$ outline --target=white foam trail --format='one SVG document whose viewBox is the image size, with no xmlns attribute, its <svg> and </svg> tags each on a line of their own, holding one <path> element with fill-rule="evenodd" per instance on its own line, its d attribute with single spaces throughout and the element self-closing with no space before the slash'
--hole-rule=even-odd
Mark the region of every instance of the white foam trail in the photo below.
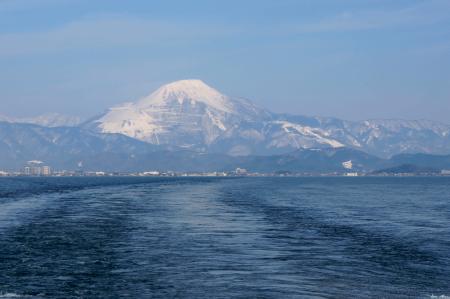
<svg viewBox="0 0 450 299">
<path fill-rule="evenodd" d="M 31 217 L 46 204 L 46 200 L 34 197 L 6 203 L 0 205 L 0 230 L 5 229 L 19 225 Z M 3 294 L 0 294 L 0 298 L 2 298 Z"/>
</svg>

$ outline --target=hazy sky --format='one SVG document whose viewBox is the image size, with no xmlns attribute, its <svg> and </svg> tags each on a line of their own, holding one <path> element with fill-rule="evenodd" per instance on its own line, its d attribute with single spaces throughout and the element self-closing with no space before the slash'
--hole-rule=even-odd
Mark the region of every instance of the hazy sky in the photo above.
<svg viewBox="0 0 450 299">
<path fill-rule="evenodd" d="M 126 0 L 0 0 L 0 115 L 29 116 L 49 112 L 57 112 L 85 117 L 94 115 L 115 104 L 136 99 L 149 93 L 161 84 L 180 79 L 199 78 L 228 95 L 247 97 L 260 105 L 275 111 L 309 115 L 335 116 L 348 119 L 383 118 L 432 119 L 450 123 L 450 0 L 334 0 L 221 0 L 138 1 Z"/>
</svg>

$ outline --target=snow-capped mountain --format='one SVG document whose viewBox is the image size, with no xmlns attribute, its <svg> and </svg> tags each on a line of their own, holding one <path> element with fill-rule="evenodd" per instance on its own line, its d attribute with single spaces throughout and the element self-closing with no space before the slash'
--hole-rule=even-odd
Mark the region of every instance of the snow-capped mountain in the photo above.
<svg viewBox="0 0 450 299">
<path fill-rule="evenodd" d="M 402 153 L 419 153 L 445 154 L 450 153 L 450 126 L 430 121 L 385 120 L 349 121 L 332 118 L 298 116 L 272 113 L 244 99 L 227 96 L 199 80 L 182 80 L 164 85 L 149 95 L 133 103 L 126 103 L 110 109 L 103 115 L 83 125 L 102 133 L 119 133 L 152 144 L 187 148 L 203 152 L 224 153 L 237 156 L 254 154 L 263 155 L 281 154 L 300 149 L 349 147 L 384 157 Z"/>
<path fill-rule="evenodd" d="M 155 144 L 162 144 L 202 150 L 211 150 L 215 152 L 222 152 L 234 155 L 245 155 L 255 153 L 266 154 L 285 151 L 289 149 L 320 147 L 340 147 L 344 145 L 330 137 L 319 128 L 314 128 L 276 119 L 276 115 L 258 107 L 245 99 L 229 97 L 223 94 L 199 80 L 182 80 L 165 85 L 148 96 L 141 99 L 135 103 L 128 103 L 112 108 L 105 114 L 89 124 L 103 133 L 120 133 L 144 141 Z"/>
<path fill-rule="evenodd" d="M 224 95 L 199 80 L 183 80 L 172 83 L 163 86 L 148 96 L 141 99 L 135 103 L 128 103 L 112 108 L 105 114 L 98 119 L 93 121 L 94 126 L 104 133 L 120 133 L 150 143 L 172 145 L 187 148 L 207 148 L 220 137 L 225 135 L 242 123 L 262 122 L 271 118 L 270 113 L 243 99 L 233 98 Z"/>
<path fill-rule="evenodd" d="M 73 116 L 69 116 L 57 113 L 49 113 L 33 117 L 17 118 L 5 116 L 0 115 L 0 121 L 12 123 L 19 123 L 34 124 L 47 127 L 62 127 L 60 126 L 75 127 L 81 123 L 81 118 Z"/>
</svg>

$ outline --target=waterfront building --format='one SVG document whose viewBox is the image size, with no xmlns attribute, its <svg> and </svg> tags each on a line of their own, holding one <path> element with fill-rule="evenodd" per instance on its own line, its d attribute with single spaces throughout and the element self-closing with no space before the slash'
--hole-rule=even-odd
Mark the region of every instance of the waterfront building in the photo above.
<svg viewBox="0 0 450 299">
<path fill-rule="evenodd" d="M 41 174 L 44 176 L 50 176 L 51 174 L 51 168 L 48 166 L 42 166 L 41 169 Z"/>
</svg>

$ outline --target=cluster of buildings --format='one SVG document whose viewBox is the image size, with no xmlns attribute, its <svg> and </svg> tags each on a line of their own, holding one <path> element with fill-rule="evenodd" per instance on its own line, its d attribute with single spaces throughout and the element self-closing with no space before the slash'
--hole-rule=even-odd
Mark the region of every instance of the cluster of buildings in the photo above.
<svg viewBox="0 0 450 299">
<path fill-rule="evenodd" d="M 0 170 L 0 177 L 11 176 L 51 176 L 54 174 L 51 167 L 47 165 L 42 161 L 35 160 L 31 160 L 26 163 L 26 164 L 20 171 L 16 172 L 12 172 L 4 171 Z"/>
<path fill-rule="evenodd" d="M 216 177 L 239 176 L 253 176 L 254 174 L 248 172 L 244 169 L 238 167 L 235 171 L 225 172 L 221 171 L 207 172 L 186 172 L 164 171 L 149 171 L 132 173 L 128 172 L 116 172 L 94 171 L 84 171 L 80 170 L 72 171 L 67 170 L 57 171 L 52 170 L 52 168 L 41 161 L 34 160 L 32 161 L 28 161 L 24 167 L 18 172 L 12 172 L 0 171 L 0 176 L 44 176 L 67 177 L 79 176 L 90 177 L 119 176 L 159 177 L 196 177 L 200 176 L 205 177 Z"/>
<path fill-rule="evenodd" d="M 31 160 L 33 161 L 28 161 L 26 165 L 23 169 L 23 175 L 28 176 L 48 176 L 52 175 L 52 171 L 50 167 L 50 166 L 44 164 L 44 162 L 36 160 Z"/>
</svg>

